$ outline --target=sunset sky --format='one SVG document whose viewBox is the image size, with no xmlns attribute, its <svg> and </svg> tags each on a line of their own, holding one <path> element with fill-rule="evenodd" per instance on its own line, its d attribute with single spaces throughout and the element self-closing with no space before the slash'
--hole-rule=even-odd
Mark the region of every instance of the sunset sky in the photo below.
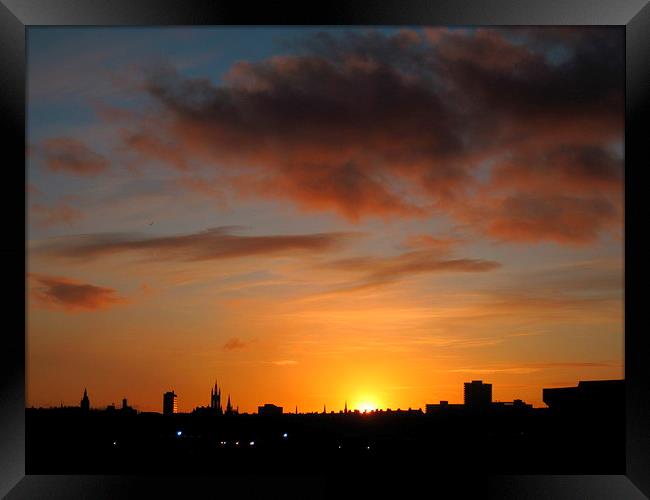
<svg viewBox="0 0 650 500">
<path fill-rule="evenodd" d="M 579 380 L 623 378 L 623 239 L 624 31 L 619 28 L 516 28 L 512 29 L 424 28 L 52 28 L 28 28 L 27 293 L 27 406 L 78 405 L 86 386 L 93 408 L 121 402 L 123 397 L 141 411 L 161 411 L 163 391 L 176 390 L 180 412 L 207 404 L 215 378 L 241 411 L 252 412 L 265 402 L 304 412 L 364 407 L 417 408 L 442 400 L 461 403 L 463 382 L 480 379 L 493 384 L 494 400 L 521 399 L 541 407 L 542 388 L 576 385 Z"/>
</svg>

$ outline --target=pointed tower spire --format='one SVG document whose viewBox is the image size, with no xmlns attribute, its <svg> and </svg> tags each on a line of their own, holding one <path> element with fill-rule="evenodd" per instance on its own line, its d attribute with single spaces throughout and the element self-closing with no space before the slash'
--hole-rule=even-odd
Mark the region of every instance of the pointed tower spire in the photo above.
<svg viewBox="0 0 650 500">
<path fill-rule="evenodd" d="M 86 388 L 84 388 L 84 394 L 82 400 L 80 401 L 80 405 L 81 409 L 85 411 L 89 410 L 90 406 L 89 405 L 89 399 L 88 397 Z"/>
<path fill-rule="evenodd" d="M 345 400 L 344 413 L 347 413 L 348 412 L 347 405 L 347 400 Z"/>
</svg>

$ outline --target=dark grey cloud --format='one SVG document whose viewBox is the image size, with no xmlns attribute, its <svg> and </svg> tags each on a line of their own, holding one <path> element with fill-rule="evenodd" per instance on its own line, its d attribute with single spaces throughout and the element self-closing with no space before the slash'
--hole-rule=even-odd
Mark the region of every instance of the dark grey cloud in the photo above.
<svg viewBox="0 0 650 500">
<path fill-rule="evenodd" d="M 39 244 L 32 250 L 37 254 L 53 257 L 86 260 L 129 252 L 133 252 L 152 260 L 170 260 L 197 261 L 268 255 L 286 255 L 298 252 L 322 252 L 334 250 L 358 233 L 321 233 L 290 235 L 250 236 L 236 234 L 237 227 L 218 227 L 195 233 L 180 235 L 154 237 L 128 233 L 109 233 L 80 235 L 49 239 Z"/>
<path fill-rule="evenodd" d="M 157 102 L 152 115 L 127 127 L 124 145 L 145 160 L 164 161 L 187 172 L 195 161 L 232 172 L 231 187 L 248 195 L 285 199 L 305 210 L 332 210 L 352 221 L 368 216 L 418 217 L 437 211 L 473 225 L 481 233 L 492 234 L 491 228 L 507 225 L 498 206 L 529 198 L 548 205 L 559 199 L 576 199 L 575 207 L 591 203 L 589 191 L 606 185 L 605 201 L 616 211 L 622 210 L 621 194 L 612 188 L 622 184 L 622 159 L 607 148 L 623 139 L 623 30 L 603 28 L 531 28 L 523 29 L 442 29 L 406 30 L 390 35 L 370 30 L 338 35 L 319 33 L 301 39 L 292 53 L 254 62 L 240 61 L 233 65 L 220 85 L 206 78 L 187 78 L 170 67 L 158 67 L 147 74 L 142 89 Z M 537 225 L 534 216 L 529 226 L 543 231 L 518 232 L 518 239 L 564 243 L 588 243 L 615 223 L 608 209 L 582 210 L 581 227 L 572 240 L 561 218 Z M 557 174 L 559 182 L 540 190 L 539 178 L 545 168 Z"/>
</svg>

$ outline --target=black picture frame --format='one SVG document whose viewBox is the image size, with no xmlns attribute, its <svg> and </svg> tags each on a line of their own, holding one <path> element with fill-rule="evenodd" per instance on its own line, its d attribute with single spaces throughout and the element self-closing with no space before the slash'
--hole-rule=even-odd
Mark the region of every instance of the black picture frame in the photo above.
<svg viewBox="0 0 650 500">
<path fill-rule="evenodd" d="M 539 498 L 568 499 L 643 498 L 650 495 L 650 386 L 642 317 L 644 306 L 643 283 L 647 246 L 643 239 L 645 217 L 641 209 L 644 170 L 650 163 L 645 130 L 650 129 L 650 7 L 647 0 L 444 0 L 400 0 L 302 3 L 298 6 L 273 2 L 251 5 L 241 2 L 179 0 L 0 0 L 0 104 L 5 165 L 4 174 L 9 176 L 1 202 L 10 233 L 1 246 L 5 264 L 5 310 L 13 321 L 6 323 L 2 339 L 0 371 L 0 495 L 10 499 L 154 497 L 161 493 L 188 498 L 213 494 L 215 487 L 213 478 L 164 478 L 129 476 L 25 476 L 25 295 L 14 291 L 25 287 L 25 251 L 26 221 L 17 216 L 18 202 L 25 202 L 20 165 L 25 163 L 25 125 L 26 31 L 29 26 L 76 25 L 128 26 L 141 25 L 478 25 L 618 25 L 625 29 L 626 43 L 625 211 L 625 368 L 626 390 L 626 475 L 615 476 L 493 476 L 462 478 L 438 478 L 433 470 L 428 477 L 415 476 L 394 481 L 402 497 L 413 486 L 434 493 L 443 485 L 453 488 L 458 499 L 471 490 L 473 498 Z M 273 495 L 330 496 L 341 494 L 335 478 L 325 478 L 316 470 L 313 477 L 290 478 L 270 477 L 219 484 L 219 495 Z M 358 484 L 366 482 L 383 488 L 392 478 L 359 478 Z M 358 485 L 344 493 L 358 493 Z"/>
</svg>

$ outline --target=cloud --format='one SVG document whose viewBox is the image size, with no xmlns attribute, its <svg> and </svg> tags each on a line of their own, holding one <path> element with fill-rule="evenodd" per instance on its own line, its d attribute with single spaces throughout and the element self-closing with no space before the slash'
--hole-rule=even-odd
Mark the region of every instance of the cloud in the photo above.
<svg viewBox="0 0 650 500">
<path fill-rule="evenodd" d="M 278 366 L 290 366 L 298 364 L 298 362 L 294 360 L 280 360 L 276 361 L 272 361 L 271 363 Z"/>
<path fill-rule="evenodd" d="M 147 283 L 142 283 L 138 289 L 138 292 L 144 297 L 149 297 L 157 293 L 157 290 L 155 289 Z"/>
<path fill-rule="evenodd" d="M 35 204 L 31 205 L 29 215 L 35 218 L 35 225 L 39 227 L 46 228 L 63 224 L 71 224 L 84 218 L 84 215 L 82 211 L 62 202 L 53 206 L 48 206 L 41 204 Z"/>
<path fill-rule="evenodd" d="M 621 158 L 603 146 L 562 144 L 558 146 L 549 148 L 545 144 L 543 150 L 526 151 L 527 154 L 509 155 L 504 160 L 497 163 L 493 169 L 493 183 L 495 187 L 506 187 L 533 188 L 538 192 L 554 193 L 559 184 L 573 192 L 587 189 L 596 190 L 622 190 L 623 172 Z"/>
<path fill-rule="evenodd" d="M 389 36 L 375 32 L 359 32 L 338 36 L 322 33 L 303 38 L 297 53 L 255 62 L 241 61 L 233 65 L 220 86 L 207 79 L 183 77 L 170 68 L 159 68 L 148 75 L 144 88 L 159 103 L 159 126 L 154 132 L 147 127 L 131 131 L 129 142 L 142 154 L 186 170 L 194 159 L 238 169 L 230 178 L 230 186 L 246 195 L 289 199 L 305 210 L 334 210 L 353 222 L 367 215 L 422 216 L 436 209 L 467 221 L 466 206 L 470 205 L 473 223 L 488 234 L 528 241 L 587 242 L 608 225 L 609 210 L 585 208 L 582 199 L 565 208 L 581 210 L 580 226 L 573 236 L 567 234 L 563 218 L 530 224 L 527 231 L 511 221 L 500 222 L 499 213 L 478 218 L 485 203 L 489 207 L 502 201 L 528 199 L 545 182 L 554 196 L 565 199 L 595 187 L 620 188 L 622 180 L 622 159 L 602 147 L 623 138 L 622 36 L 618 31 L 588 28 L 550 29 L 425 30 L 424 35 L 408 30 Z M 477 169 L 487 160 L 497 160 L 507 151 L 505 162 L 496 161 L 492 177 L 478 204 L 465 197 L 479 187 Z M 173 154 L 163 153 L 172 146 Z"/>
<path fill-rule="evenodd" d="M 319 33 L 300 38 L 291 47 L 293 53 L 257 61 L 240 61 L 232 66 L 219 85 L 206 78 L 186 78 L 171 67 L 156 67 L 146 73 L 143 88 L 158 106 L 129 122 L 122 131 L 126 150 L 143 161 L 165 162 L 186 173 L 197 165 L 212 165 L 222 176 L 220 185 L 246 196 L 289 200 L 305 211 L 333 211 L 353 222 L 365 217 L 423 217 L 437 212 L 473 225 L 478 232 L 508 241 L 554 241 L 561 244 L 586 243 L 618 223 L 611 213 L 622 205 L 622 157 L 607 148 L 623 141 L 623 39 L 621 31 L 603 28 L 472 29 L 426 29 L 422 31 L 404 30 L 392 35 L 367 30 L 339 35 Z M 552 204 L 563 199 L 565 214 L 578 209 L 579 227 L 573 235 L 566 230 L 569 216 L 554 218 L 538 207 Z M 528 231 L 521 228 L 529 221 L 510 221 L 497 207 L 514 205 L 535 213 Z M 596 189 L 602 192 L 603 203 L 590 201 Z"/>
<path fill-rule="evenodd" d="M 31 183 L 27 182 L 29 183 L 26 183 L 26 187 L 25 191 L 26 195 L 36 197 L 42 197 L 44 193 L 43 192 L 42 190 L 38 188 L 35 184 Z"/>
<path fill-rule="evenodd" d="M 436 249 L 432 250 L 420 250 L 408 252 L 388 257 L 381 257 L 365 256 L 332 261 L 324 265 L 325 267 L 350 273 L 360 273 L 363 277 L 358 281 L 342 288 L 341 291 L 353 291 L 391 284 L 407 277 L 420 274 L 446 272 L 484 272 L 496 269 L 502 266 L 498 262 L 480 259 L 454 258 L 446 258 L 445 253 Z"/>
<path fill-rule="evenodd" d="M 408 236 L 400 246 L 402 248 L 413 250 L 414 249 L 426 249 L 437 250 L 441 252 L 448 252 L 453 247 L 461 243 L 463 241 L 459 238 L 455 238 L 450 236 L 439 236 L 435 237 L 427 234 L 417 234 Z"/>
<path fill-rule="evenodd" d="M 56 172 L 66 172 L 81 175 L 96 175 L 101 173 L 108 169 L 109 163 L 104 156 L 93 151 L 77 139 L 70 137 L 57 137 L 44 140 L 40 146 L 36 148 L 41 154 L 45 160 L 45 164 L 49 170 Z"/>
<path fill-rule="evenodd" d="M 323 252 L 333 250 L 358 233 L 321 233 L 290 235 L 275 235 L 247 236 L 235 234 L 237 227 L 218 227 L 191 234 L 155 237 L 124 233 L 103 233 L 72 236 L 50 239 L 32 249 L 37 254 L 53 257 L 87 260 L 129 252 L 138 253 L 151 260 L 167 260 L 200 261 L 264 255 L 289 255 L 305 252 Z"/>
<path fill-rule="evenodd" d="M 125 299 L 119 296 L 114 289 L 88 284 L 65 278 L 34 274 L 27 275 L 38 284 L 31 289 L 32 295 L 40 305 L 71 312 L 80 311 L 88 311 L 105 309 L 117 304 L 124 303 Z"/>
<path fill-rule="evenodd" d="M 223 349 L 228 350 L 233 350 L 242 349 L 246 347 L 249 343 L 250 342 L 245 342 L 240 339 L 236 337 L 232 337 L 234 338 L 230 338 L 223 346 Z"/>
<path fill-rule="evenodd" d="M 604 362 L 548 362 L 546 363 L 531 363 L 513 366 L 494 366 L 471 368 L 450 369 L 449 372 L 480 374 L 505 373 L 510 374 L 525 374 L 537 372 L 548 369 L 559 368 L 577 369 L 592 368 L 608 368 L 614 366 L 619 366 L 620 363 Z"/>
<path fill-rule="evenodd" d="M 621 218 L 614 206 L 607 199 L 590 197 L 544 196 L 532 194 L 507 197 L 501 201 L 487 227 L 487 232 L 497 238 L 509 241 L 533 242 L 545 240 L 568 244 L 582 244 L 591 242 L 597 239 L 600 230 L 613 224 L 621 222 Z"/>
</svg>

